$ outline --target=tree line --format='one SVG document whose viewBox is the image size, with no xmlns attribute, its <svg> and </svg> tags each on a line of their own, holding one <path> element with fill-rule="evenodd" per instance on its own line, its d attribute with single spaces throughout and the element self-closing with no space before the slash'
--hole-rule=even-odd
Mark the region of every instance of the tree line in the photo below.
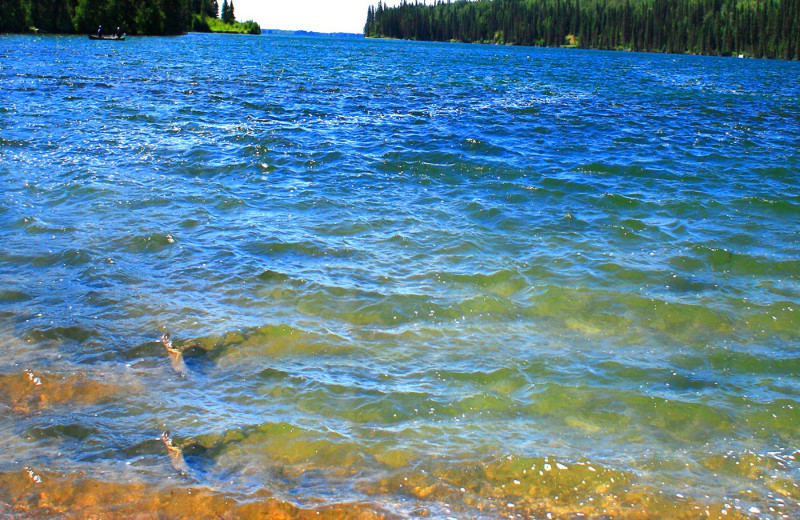
<svg viewBox="0 0 800 520">
<path fill-rule="evenodd" d="M 457 41 L 555 47 L 564 46 L 599 49 L 702 54 L 723 56 L 742 55 L 767 58 L 800 59 L 800 0 L 477 0 L 438 1 L 431 5 L 404 1 L 397 7 L 388 7 L 379 2 L 377 7 L 369 6 L 364 32 L 365 36 L 437 41 Z"/>
<path fill-rule="evenodd" d="M 215 19 L 220 16 L 218 0 L 0 0 L 0 32 L 26 32 L 34 30 L 52 33 L 76 33 L 83 34 L 94 33 L 101 24 L 109 34 L 118 26 L 128 34 L 150 35 L 181 34 L 191 30 L 207 30 L 207 24 L 197 23 L 208 18 Z M 228 24 L 235 23 L 233 1 L 224 0 L 222 16 Z"/>
</svg>

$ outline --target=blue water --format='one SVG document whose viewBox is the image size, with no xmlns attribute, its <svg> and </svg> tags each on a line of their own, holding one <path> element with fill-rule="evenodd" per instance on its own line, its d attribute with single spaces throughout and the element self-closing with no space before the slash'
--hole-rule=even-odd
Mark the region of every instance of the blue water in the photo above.
<svg viewBox="0 0 800 520">
<path fill-rule="evenodd" d="M 454 518 L 645 518 L 797 518 L 800 514 L 800 170 L 800 63 L 762 60 L 411 42 L 190 34 L 175 38 L 130 38 L 124 42 L 90 42 L 84 37 L 0 36 L 0 382 L 0 513 L 59 519 L 59 510 L 111 518 L 154 507 L 147 497 L 182 490 L 247 507 L 281 504 L 327 515 Z M 185 369 L 175 370 L 158 338 L 166 331 L 184 352 Z M 169 429 L 186 463 L 176 466 L 158 436 Z M 180 503 L 172 514 L 216 517 L 193 502 Z M 67 491 L 82 484 L 101 499 L 93 503 Z"/>
</svg>

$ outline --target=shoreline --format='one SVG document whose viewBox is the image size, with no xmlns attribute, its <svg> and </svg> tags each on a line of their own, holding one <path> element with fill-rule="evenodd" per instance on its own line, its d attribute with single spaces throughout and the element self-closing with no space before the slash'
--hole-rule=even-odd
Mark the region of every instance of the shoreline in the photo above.
<svg viewBox="0 0 800 520">
<path fill-rule="evenodd" d="M 471 45 L 485 45 L 503 47 L 511 47 L 545 49 L 571 49 L 591 51 L 613 52 L 647 54 L 653 54 L 667 56 L 671 55 L 678 56 L 696 56 L 726 58 L 769 60 L 780 61 L 796 61 L 777 58 L 760 58 L 746 54 L 736 55 L 726 55 L 694 53 L 689 52 L 683 53 L 673 53 L 654 50 L 635 50 L 627 48 L 596 48 L 582 47 L 575 45 L 544 46 L 536 45 L 525 45 L 514 43 L 504 43 L 488 41 L 476 41 L 472 42 L 459 40 L 426 40 L 410 39 L 386 36 L 366 36 L 365 34 L 364 39 L 373 40 L 402 41 L 428 43 L 460 44 Z"/>
</svg>

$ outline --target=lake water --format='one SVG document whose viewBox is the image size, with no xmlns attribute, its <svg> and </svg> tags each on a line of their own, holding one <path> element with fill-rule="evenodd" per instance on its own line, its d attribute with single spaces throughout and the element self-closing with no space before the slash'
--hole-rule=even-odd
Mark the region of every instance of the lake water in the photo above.
<svg viewBox="0 0 800 520">
<path fill-rule="evenodd" d="M 20 518 L 238 517 L 357 518 L 798 518 L 800 514 L 800 114 L 800 63 L 556 49 L 266 36 L 190 35 L 172 38 L 131 38 L 124 42 L 91 42 L 84 37 L 0 36 L 0 345 L 0 514 Z M 165 332 L 186 352 L 176 371 L 158 337 Z M 165 430 L 182 450 L 169 452 L 159 437 Z"/>
</svg>

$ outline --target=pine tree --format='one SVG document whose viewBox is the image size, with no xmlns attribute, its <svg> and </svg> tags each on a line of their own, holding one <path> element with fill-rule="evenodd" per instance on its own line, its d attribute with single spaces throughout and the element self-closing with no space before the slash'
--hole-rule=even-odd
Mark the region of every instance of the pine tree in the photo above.
<svg viewBox="0 0 800 520">
<path fill-rule="evenodd" d="M 230 11 L 228 0 L 223 0 L 220 17 L 221 20 L 226 23 L 229 23 L 229 9 Z"/>
</svg>

